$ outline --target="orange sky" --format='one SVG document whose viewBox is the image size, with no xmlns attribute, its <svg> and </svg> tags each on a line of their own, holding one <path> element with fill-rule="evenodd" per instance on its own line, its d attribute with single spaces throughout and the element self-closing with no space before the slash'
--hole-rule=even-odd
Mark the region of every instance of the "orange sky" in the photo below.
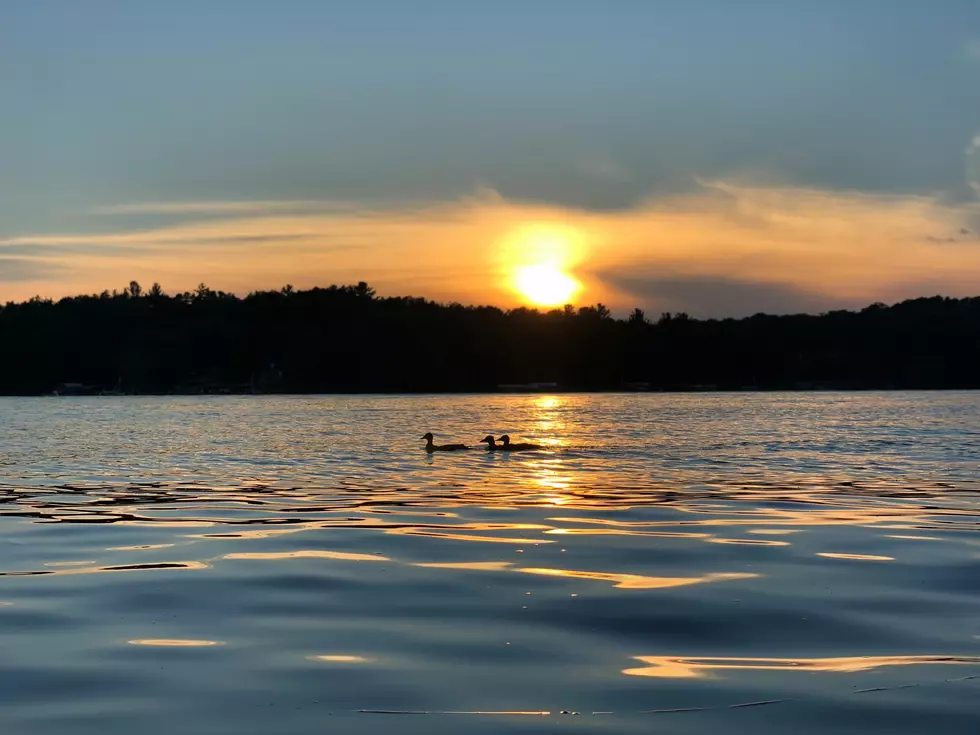
<svg viewBox="0 0 980 735">
<path fill-rule="evenodd" d="M 105 207 L 90 214 L 91 229 L 84 234 L 37 234 L 6 238 L 0 245 L 31 250 L 28 258 L 43 275 L 37 279 L 0 284 L 0 300 L 21 300 L 37 294 L 53 297 L 122 287 L 134 278 L 146 286 L 158 280 L 169 293 L 189 289 L 203 281 L 213 288 L 241 293 L 291 284 L 298 288 L 366 280 L 383 295 L 417 295 L 439 300 L 514 306 L 530 302 L 513 287 L 518 267 L 548 262 L 582 282 L 575 303 L 603 302 L 620 312 L 636 306 L 685 310 L 685 288 L 696 287 L 688 311 L 705 314 L 732 310 L 732 304 L 712 303 L 711 293 L 736 289 L 738 294 L 780 294 L 788 310 L 864 304 L 932 294 L 967 295 L 978 291 L 980 204 L 945 203 L 927 196 L 879 195 L 706 180 L 696 193 L 649 200 L 629 210 L 599 212 L 507 201 L 490 189 L 456 201 L 376 209 L 353 202 L 174 202 Z M 155 227 L 142 224 L 148 216 L 157 218 Z"/>
</svg>

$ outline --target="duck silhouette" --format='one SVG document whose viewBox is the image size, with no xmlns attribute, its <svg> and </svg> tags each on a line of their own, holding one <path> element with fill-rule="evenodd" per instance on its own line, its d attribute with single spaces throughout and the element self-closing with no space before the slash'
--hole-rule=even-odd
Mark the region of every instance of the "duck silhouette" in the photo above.
<svg viewBox="0 0 980 735">
<path fill-rule="evenodd" d="M 489 435 L 480 440 L 481 443 L 487 443 L 487 447 L 488 451 L 494 451 L 500 448 L 496 444 L 495 439 L 493 435 Z"/>
<path fill-rule="evenodd" d="M 427 453 L 431 453 L 439 451 L 456 451 L 465 450 L 469 448 L 466 444 L 454 444 L 436 445 L 433 443 L 434 435 L 429 431 L 420 438 L 426 440 L 425 450 Z"/>
<path fill-rule="evenodd" d="M 501 445 L 496 447 L 496 449 L 507 451 L 521 451 L 543 449 L 542 446 L 531 443 L 510 443 L 510 438 L 507 434 L 500 437 Z"/>
</svg>

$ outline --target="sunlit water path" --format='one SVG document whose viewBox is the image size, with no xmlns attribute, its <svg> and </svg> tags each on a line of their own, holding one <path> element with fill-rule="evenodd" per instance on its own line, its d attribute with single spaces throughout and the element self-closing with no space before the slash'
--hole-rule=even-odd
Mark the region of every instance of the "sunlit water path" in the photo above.
<svg viewBox="0 0 980 735">
<path fill-rule="evenodd" d="M 862 732 L 978 732 L 980 710 L 980 394 L 976 393 L 822 394 L 0 399 L 0 725 L 5 733 L 565 732 Z M 474 444 L 488 432 L 546 444 L 543 452 L 426 455 L 417 436 Z"/>
</svg>

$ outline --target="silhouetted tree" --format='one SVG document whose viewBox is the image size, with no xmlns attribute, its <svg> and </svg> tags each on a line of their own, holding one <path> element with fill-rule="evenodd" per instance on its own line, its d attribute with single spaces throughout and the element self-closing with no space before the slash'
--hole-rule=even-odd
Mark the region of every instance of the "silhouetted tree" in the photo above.
<svg viewBox="0 0 980 735">
<path fill-rule="evenodd" d="M 292 288 L 254 292 L 242 298 L 200 285 L 193 291 L 170 296 L 156 283 L 146 292 L 134 281 L 124 290 L 52 301 L 38 297 L 0 307 L 0 394 L 40 394 L 66 382 L 138 392 L 284 391 L 299 392 L 493 391 L 498 384 L 555 381 L 564 389 L 618 389 L 625 383 L 648 383 L 653 389 L 736 388 L 980 388 L 980 299 L 921 298 L 889 306 L 874 304 L 860 311 L 833 311 L 819 316 L 758 314 L 744 319 L 703 320 L 665 312 L 654 324 L 637 308 L 624 320 L 614 319 L 605 305 L 566 307 L 545 312 L 524 307 L 507 311 L 488 306 L 441 305 L 418 297 L 379 298 L 365 282 L 299 291 Z"/>
</svg>

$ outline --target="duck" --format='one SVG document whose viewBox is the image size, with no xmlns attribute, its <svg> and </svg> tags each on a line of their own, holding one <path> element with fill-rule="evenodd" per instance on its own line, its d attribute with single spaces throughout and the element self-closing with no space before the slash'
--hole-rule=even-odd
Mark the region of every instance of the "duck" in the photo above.
<svg viewBox="0 0 980 735">
<path fill-rule="evenodd" d="M 487 443 L 487 447 L 488 451 L 494 451 L 500 448 L 496 444 L 495 439 L 493 435 L 489 435 L 480 440 L 481 443 Z"/>
<path fill-rule="evenodd" d="M 433 443 L 434 435 L 429 431 L 420 438 L 426 440 L 425 451 L 431 453 L 438 451 L 454 451 L 465 450 L 469 448 L 466 444 L 454 444 L 436 445 Z"/>
<path fill-rule="evenodd" d="M 542 446 L 531 443 L 517 443 L 511 444 L 509 435 L 504 435 L 500 437 L 501 445 L 495 448 L 506 451 L 513 451 L 532 450 L 543 449 Z"/>
</svg>

